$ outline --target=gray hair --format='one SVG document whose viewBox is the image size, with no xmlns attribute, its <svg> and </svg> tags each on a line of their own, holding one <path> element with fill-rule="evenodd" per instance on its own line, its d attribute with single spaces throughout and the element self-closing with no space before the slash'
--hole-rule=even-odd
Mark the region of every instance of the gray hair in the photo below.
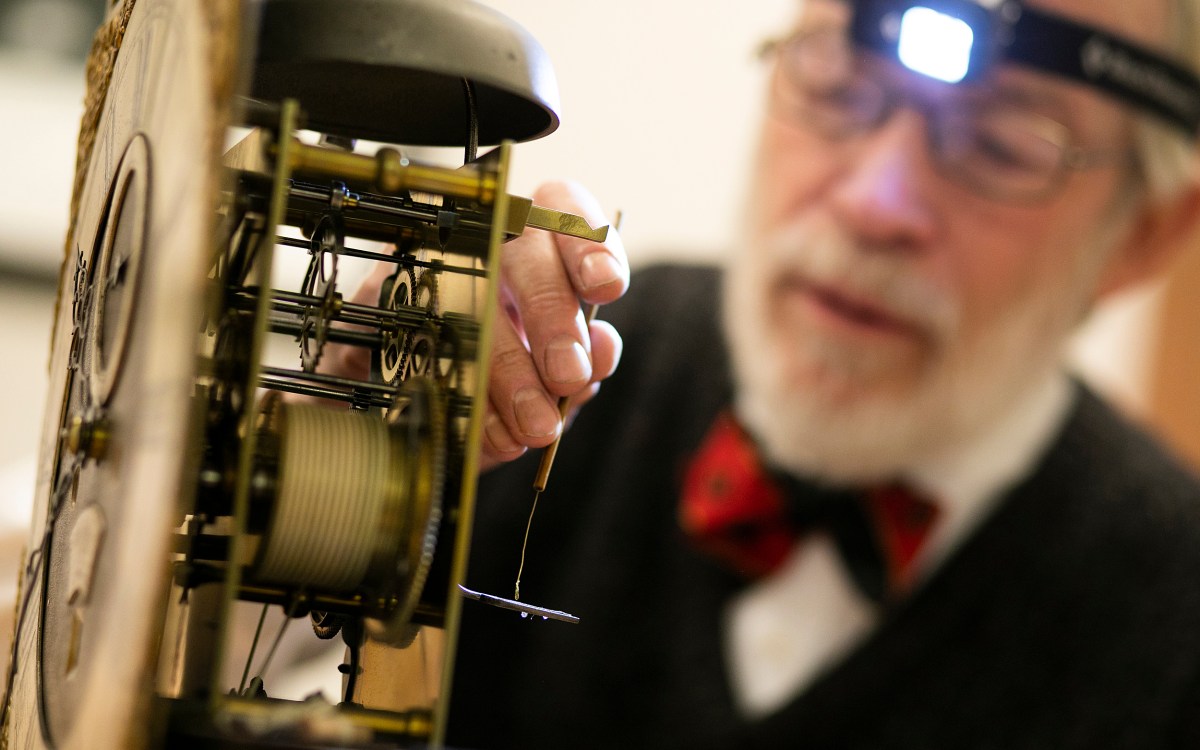
<svg viewBox="0 0 1200 750">
<path fill-rule="evenodd" d="M 1200 180 L 1200 157 L 1195 134 L 1182 135 L 1176 126 L 1169 125 L 1152 116 L 1139 116 L 1135 127 L 1136 149 L 1141 167 L 1141 174 L 1148 201 L 1155 202 L 1170 198 L 1190 184 Z M 1169 5 L 1168 22 L 1172 31 L 1167 50 L 1168 54 L 1194 72 L 1200 73 L 1200 0 L 1166 0 Z"/>
</svg>

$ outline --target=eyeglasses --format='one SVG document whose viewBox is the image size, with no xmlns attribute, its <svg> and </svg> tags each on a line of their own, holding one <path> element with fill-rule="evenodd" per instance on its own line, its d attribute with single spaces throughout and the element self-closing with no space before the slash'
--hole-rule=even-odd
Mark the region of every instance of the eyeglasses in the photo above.
<svg viewBox="0 0 1200 750">
<path fill-rule="evenodd" d="M 841 30 L 829 28 L 794 35 L 763 46 L 762 56 L 775 58 L 776 66 L 771 92 L 772 110 L 830 140 L 843 140 L 869 132 L 885 123 L 900 106 L 906 104 L 923 113 L 930 152 L 942 173 L 991 199 L 1025 202 L 1046 198 L 1056 190 L 1069 172 L 1104 166 L 1133 166 L 1133 150 L 1082 149 L 1073 145 L 1071 132 L 1065 125 L 1023 103 L 990 93 L 978 86 L 941 87 L 938 97 L 920 97 L 913 91 L 902 91 L 897 76 L 905 75 L 879 57 L 855 47 Z"/>
</svg>

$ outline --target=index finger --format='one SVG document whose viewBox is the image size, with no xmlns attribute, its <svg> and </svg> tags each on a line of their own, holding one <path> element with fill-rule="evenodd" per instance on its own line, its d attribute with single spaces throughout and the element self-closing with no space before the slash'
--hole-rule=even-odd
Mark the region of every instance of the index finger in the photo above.
<svg viewBox="0 0 1200 750">
<path fill-rule="evenodd" d="M 606 241 L 599 243 L 567 235 L 556 235 L 555 240 L 562 264 L 578 297 L 585 302 L 603 304 L 613 302 L 626 292 L 629 282 L 629 266 L 622 240 L 616 231 L 610 227 Z M 594 227 L 609 223 L 593 196 L 575 182 L 559 181 L 544 184 L 535 191 L 533 198 L 535 204 L 582 216 Z"/>
</svg>

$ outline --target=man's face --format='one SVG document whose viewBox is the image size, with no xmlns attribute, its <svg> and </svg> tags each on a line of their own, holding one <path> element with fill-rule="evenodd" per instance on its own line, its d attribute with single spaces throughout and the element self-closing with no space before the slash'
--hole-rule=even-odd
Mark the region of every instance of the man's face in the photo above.
<svg viewBox="0 0 1200 750">
<path fill-rule="evenodd" d="M 876 130 L 833 140 L 784 117 L 766 117 L 751 195 L 748 247 L 730 272 L 726 314 L 739 388 L 739 412 L 777 463 L 834 480 L 859 480 L 895 474 L 967 437 L 992 420 L 1056 365 L 1063 341 L 1088 308 L 1113 256 L 1108 252 L 1134 213 L 1118 200 L 1128 175 L 1116 166 L 1070 173 L 1057 191 L 1033 203 L 997 201 L 955 181 L 930 155 L 923 114 L 903 106 Z M 1094 150 L 1130 147 L 1130 118 L 1119 106 L 1086 89 L 1025 69 L 999 70 L 991 87 L 1036 107 L 1068 128 L 1076 145 Z M 1119 4 L 1090 0 L 1054 0 L 1041 6 L 1130 33 Z M 842 3 L 808 0 L 800 28 L 842 22 L 848 10 Z M 1138 28 L 1144 37 L 1155 25 L 1151 22 Z"/>
</svg>

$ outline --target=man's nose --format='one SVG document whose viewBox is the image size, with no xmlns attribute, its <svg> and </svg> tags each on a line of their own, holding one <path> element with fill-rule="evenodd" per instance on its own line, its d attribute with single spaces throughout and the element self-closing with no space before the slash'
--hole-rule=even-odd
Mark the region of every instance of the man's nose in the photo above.
<svg viewBox="0 0 1200 750">
<path fill-rule="evenodd" d="M 847 149 L 845 165 L 832 187 L 831 202 L 835 215 L 843 222 L 843 226 L 869 247 L 918 248 L 933 235 L 935 224 L 930 198 L 932 190 L 937 189 L 937 180 L 926 140 L 924 117 L 910 109 L 897 112 L 875 131 L 861 138 Z"/>
</svg>

